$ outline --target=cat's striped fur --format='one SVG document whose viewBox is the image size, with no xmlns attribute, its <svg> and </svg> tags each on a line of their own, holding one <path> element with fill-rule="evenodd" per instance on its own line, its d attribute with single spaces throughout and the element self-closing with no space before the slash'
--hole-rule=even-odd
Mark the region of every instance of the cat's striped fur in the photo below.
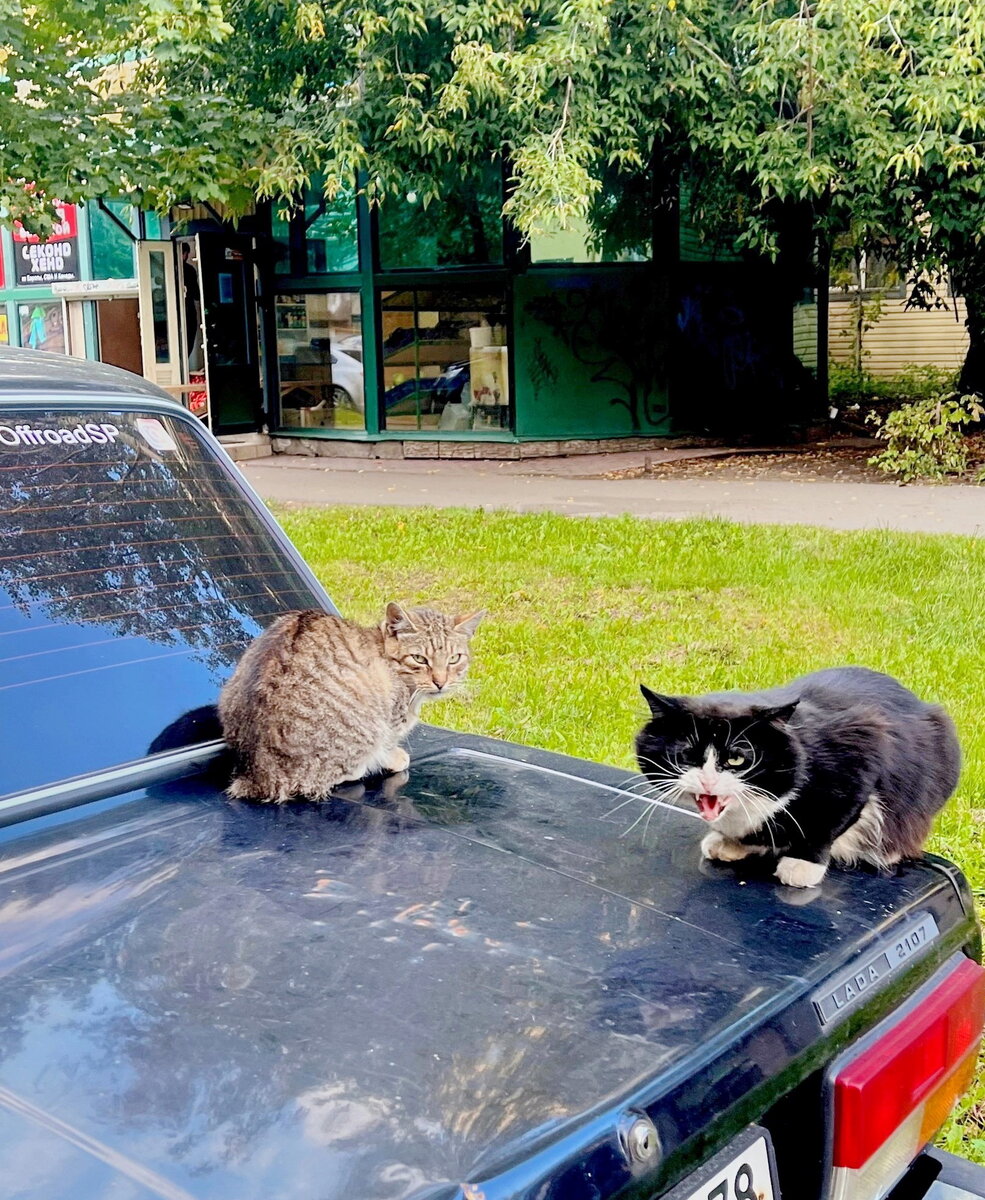
<svg viewBox="0 0 985 1200">
<path fill-rule="evenodd" d="M 416 723 L 421 700 L 447 694 L 466 676 L 470 657 L 470 641 L 483 613 L 449 617 L 428 608 L 406 608 L 391 602 L 380 626 L 368 627 L 316 610 L 289 613 L 277 619 L 246 651 L 220 696 L 219 710 L 224 736 L 235 754 L 236 768 L 228 793 L 232 797 L 281 802 L 293 797 L 324 798 L 336 785 L 373 774 L 403 770 L 410 761 L 400 742 Z"/>
</svg>

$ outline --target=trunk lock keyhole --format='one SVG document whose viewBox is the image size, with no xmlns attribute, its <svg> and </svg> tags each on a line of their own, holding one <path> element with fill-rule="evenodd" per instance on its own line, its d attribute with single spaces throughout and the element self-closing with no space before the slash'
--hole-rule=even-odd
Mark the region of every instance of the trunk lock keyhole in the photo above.
<svg viewBox="0 0 985 1200">
<path fill-rule="evenodd" d="M 653 1164 L 660 1155 L 660 1143 L 656 1128 L 651 1120 L 645 1116 L 633 1115 L 624 1130 L 623 1141 L 626 1155 L 632 1164 L 641 1166 Z"/>
</svg>

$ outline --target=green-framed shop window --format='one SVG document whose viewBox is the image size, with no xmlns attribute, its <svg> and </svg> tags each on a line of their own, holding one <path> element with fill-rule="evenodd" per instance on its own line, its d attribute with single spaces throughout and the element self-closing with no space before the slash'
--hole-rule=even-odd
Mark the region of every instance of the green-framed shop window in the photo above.
<svg viewBox="0 0 985 1200">
<path fill-rule="evenodd" d="M 416 192 L 411 191 L 400 197 L 389 197 L 382 202 L 378 210 L 380 270 L 428 269 L 445 267 L 494 266 L 504 263 L 503 191 L 501 165 L 493 160 L 481 171 L 462 180 L 449 168 L 443 173 L 440 196 L 425 206 Z"/>
<path fill-rule="evenodd" d="M 315 276 L 356 271 L 360 263 L 355 187 L 340 189 L 332 198 L 325 194 L 323 181 L 316 177 L 305 190 L 303 204 L 289 213 L 280 212 L 275 208 L 272 214 L 272 232 L 275 256 L 274 273 L 283 276 Z"/>
<path fill-rule="evenodd" d="M 283 294 L 275 296 L 275 306 L 281 426 L 286 429 L 324 429 L 362 431 L 366 429 L 362 313 L 359 291 L 338 291 Z"/>
<path fill-rule="evenodd" d="M 531 263 L 546 265 L 622 264 L 646 262 L 652 258 L 653 228 L 653 206 L 649 182 L 644 178 L 626 177 L 610 174 L 592 203 L 592 210 L 588 218 L 574 218 L 564 227 L 548 227 L 532 234 L 529 241 Z"/>
<path fill-rule="evenodd" d="M 508 309 L 509 305 L 505 288 L 492 286 L 467 287 L 437 284 L 430 286 L 384 289 L 379 294 L 382 333 L 381 360 L 385 429 L 390 432 L 427 430 L 450 432 L 505 430 L 511 427 Z"/>
<path fill-rule="evenodd" d="M 133 225 L 133 206 L 127 201 L 106 201 L 106 206 L 117 220 L 96 203 L 87 205 L 85 211 L 88 215 L 92 277 L 96 279 L 119 279 L 135 277 L 134 238 L 127 235 L 116 221 L 131 229 Z"/>
</svg>

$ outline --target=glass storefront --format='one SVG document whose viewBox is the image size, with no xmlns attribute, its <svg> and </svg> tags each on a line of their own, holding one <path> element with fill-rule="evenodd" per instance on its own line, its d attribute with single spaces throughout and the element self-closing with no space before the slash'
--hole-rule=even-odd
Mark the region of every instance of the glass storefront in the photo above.
<svg viewBox="0 0 985 1200">
<path fill-rule="evenodd" d="M 510 397 L 506 293 L 444 286 L 385 290 L 381 294 L 382 345 L 381 350 L 384 403 L 383 423 L 388 431 L 440 430 L 450 432 L 508 429 L 510 425 Z"/>
<path fill-rule="evenodd" d="M 110 213 L 114 214 L 119 221 L 128 228 L 132 226 L 133 207 L 125 201 L 106 201 L 106 207 L 110 212 L 95 204 L 87 206 L 93 279 L 125 279 L 134 277 L 134 259 L 133 242 L 114 220 Z"/>
<path fill-rule="evenodd" d="M 361 307 L 359 293 L 350 291 L 277 295 L 275 308 L 282 427 L 294 429 L 325 428 L 351 430 L 365 430 L 365 394 L 363 368 Z"/>
<path fill-rule="evenodd" d="M 352 189 L 342 189 L 332 199 L 325 195 L 318 181 L 305 190 L 303 205 L 290 215 L 283 215 L 275 211 L 272 218 L 276 275 L 300 277 L 358 270 L 359 264 L 355 194 Z"/>
<path fill-rule="evenodd" d="M 442 197 L 425 206 L 413 191 L 404 197 L 385 200 L 379 208 L 379 253 L 381 270 L 500 265 L 503 261 L 502 183 L 499 163 L 492 163 L 481 176 L 463 181 L 448 175 L 442 186 Z"/>
<path fill-rule="evenodd" d="M 415 191 L 370 202 L 352 192 L 326 200 L 317 180 L 289 221 L 271 214 L 281 294 L 276 304 L 280 413 L 272 422 L 283 430 L 396 437 L 433 436 L 501 439 L 505 436 L 587 436 L 597 427 L 607 435 L 663 427 L 666 412 L 655 408 L 653 380 L 626 379 L 630 399 L 615 398 L 591 377 L 590 343 L 613 305 L 610 285 L 615 273 L 620 287 L 640 277 L 640 264 L 653 262 L 656 219 L 650 186 L 632 186 L 616 175 L 604 182 L 585 221 L 563 230 L 544 230 L 524 244 L 503 218 L 503 166 L 495 160 L 467 177 L 449 166 L 436 182 L 437 197 L 427 206 Z M 513 371 L 523 361 L 521 396 L 514 395 Z M 630 367 L 619 358 L 620 388 Z"/>
</svg>

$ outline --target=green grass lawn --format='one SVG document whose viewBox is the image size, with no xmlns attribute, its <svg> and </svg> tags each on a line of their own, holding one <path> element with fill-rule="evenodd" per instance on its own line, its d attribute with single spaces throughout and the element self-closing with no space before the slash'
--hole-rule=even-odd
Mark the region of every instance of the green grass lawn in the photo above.
<svg viewBox="0 0 985 1200">
<path fill-rule="evenodd" d="M 485 606 L 490 615 L 477 633 L 468 693 L 427 709 L 434 722 L 633 768 L 632 740 L 647 711 L 637 684 L 672 693 L 767 686 L 822 666 L 857 662 L 893 674 L 919 695 L 945 704 L 956 721 L 966 755 L 957 797 L 939 819 L 931 848 L 955 860 L 967 874 L 980 904 L 985 897 L 985 748 L 982 614 L 985 585 L 985 540 L 878 532 L 837 533 L 807 528 L 745 526 L 719 521 L 651 522 L 633 518 L 589 519 L 464 511 L 363 509 L 280 509 L 283 524 L 345 615 L 377 622 L 388 599 L 397 599 L 463 611 Z M 946 1135 L 948 1145 L 985 1162 L 985 1080 Z"/>
</svg>

